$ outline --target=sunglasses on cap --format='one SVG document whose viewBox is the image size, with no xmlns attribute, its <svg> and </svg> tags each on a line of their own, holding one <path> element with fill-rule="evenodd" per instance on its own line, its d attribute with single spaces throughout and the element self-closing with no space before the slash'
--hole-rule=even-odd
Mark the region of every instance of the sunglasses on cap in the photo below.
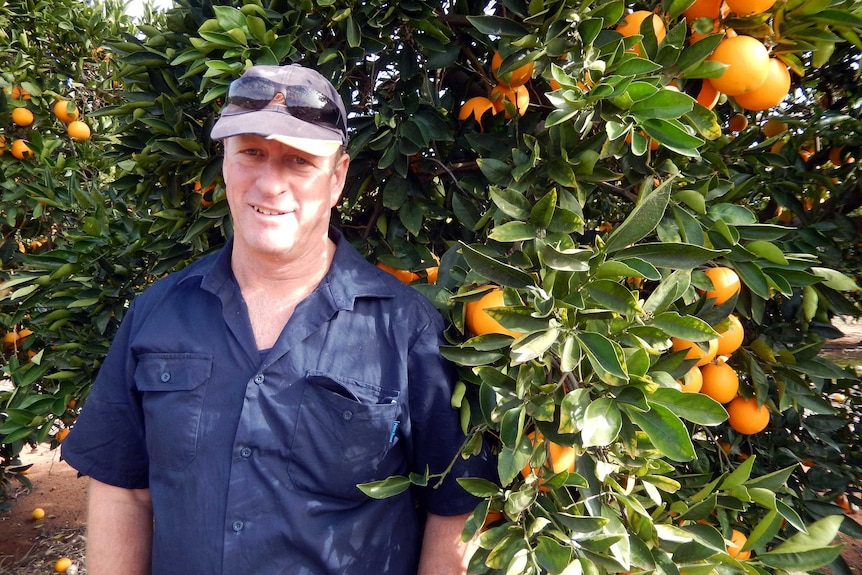
<svg viewBox="0 0 862 575">
<path fill-rule="evenodd" d="M 255 111 L 270 107 L 274 110 L 288 114 L 300 120 L 339 131 L 346 136 L 346 126 L 343 116 L 335 103 L 327 96 L 309 87 L 301 85 L 286 85 L 260 77 L 241 77 L 231 83 L 228 92 L 227 103 L 247 111 Z M 244 113 L 236 110 L 233 114 Z"/>
</svg>

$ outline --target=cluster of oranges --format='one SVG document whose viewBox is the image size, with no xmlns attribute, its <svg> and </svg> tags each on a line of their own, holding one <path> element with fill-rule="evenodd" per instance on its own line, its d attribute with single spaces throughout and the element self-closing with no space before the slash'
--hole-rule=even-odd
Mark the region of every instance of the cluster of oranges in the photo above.
<svg viewBox="0 0 862 575">
<path fill-rule="evenodd" d="M 725 405 L 729 417 L 728 422 L 733 429 L 742 434 L 755 434 L 765 429 L 771 419 L 768 409 L 765 405 L 759 405 L 755 397 L 747 398 L 739 395 L 739 379 L 737 373 L 726 361 L 741 345 L 745 336 L 742 324 L 735 315 L 729 314 L 728 318 L 719 325 L 720 330 L 717 338 L 708 341 L 706 350 L 694 342 L 678 338 L 671 338 L 673 352 L 686 350 L 686 358 L 696 360 L 695 364 L 679 382 L 682 390 L 686 392 L 702 393 Z M 740 279 L 732 269 L 725 267 L 713 267 L 705 271 L 714 287 L 703 294 L 706 298 L 715 300 L 716 305 L 722 304 L 738 293 L 740 289 Z"/>
<path fill-rule="evenodd" d="M 418 273 L 408 270 L 398 269 L 378 261 L 375 266 L 389 273 L 398 279 L 403 283 L 410 284 L 421 279 L 422 276 Z M 439 265 L 425 268 L 425 277 L 428 284 L 436 284 L 438 277 Z M 439 259 L 436 255 L 432 254 L 436 262 L 439 264 Z"/>
<path fill-rule="evenodd" d="M 499 71 L 504 60 L 499 51 L 493 54 L 491 65 L 491 72 L 498 83 L 490 89 L 489 96 L 476 96 L 468 99 L 462 106 L 459 112 L 459 120 L 464 121 L 472 117 L 482 128 L 482 117 L 489 111 L 493 114 L 503 113 L 506 119 L 512 119 L 512 110 L 522 117 L 526 112 L 530 103 L 529 91 L 526 85 L 531 79 L 534 66 L 532 62 L 527 63 L 513 70 L 506 72 Z"/>
<path fill-rule="evenodd" d="M 88 125 L 79 118 L 79 112 L 73 101 L 58 99 L 53 103 L 52 112 L 57 118 L 66 125 L 66 131 L 70 138 L 77 141 L 84 141 L 90 139 L 91 131 Z M 4 88 L 11 100 L 15 102 L 11 112 L 11 121 L 20 128 L 27 128 L 34 124 L 35 116 L 29 106 L 31 99 L 31 94 L 19 85 L 15 85 L 11 91 Z M 25 138 L 16 138 L 11 143 L 10 151 L 13 156 L 20 160 L 28 159 L 34 155 Z M 6 151 L 6 137 L 0 133 L 0 156 Z"/>
</svg>

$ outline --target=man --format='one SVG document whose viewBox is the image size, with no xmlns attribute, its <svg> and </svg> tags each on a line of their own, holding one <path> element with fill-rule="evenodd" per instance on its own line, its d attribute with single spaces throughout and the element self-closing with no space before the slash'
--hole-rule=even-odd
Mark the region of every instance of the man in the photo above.
<svg viewBox="0 0 862 575">
<path fill-rule="evenodd" d="M 154 284 L 130 306 L 78 422 L 63 446 L 63 457 L 90 480 L 87 564 L 89 575 L 126 574 L 361 574 L 464 573 L 468 556 L 459 534 L 476 501 L 455 483 L 453 475 L 488 475 L 486 459 L 459 460 L 457 452 L 463 438 L 450 402 L 452 370 L 440 357 L 442 321 L 435 309 L 416 292 L 368 263 L 329 224 L 329 213 L 340 197 L 348 169 L 346 113 L 334 86 L 314 71 L 293 65 L 252 67 L 230 86 L 227 104 L 212 131 L 212 138 L 224 139 L 223 175 L 235 233 L 223 249 Z M 441 472 L 458 459 L 443 485 L 377 501 L 366 497 L 355 485 L 397 474 Z"/>
</svg>

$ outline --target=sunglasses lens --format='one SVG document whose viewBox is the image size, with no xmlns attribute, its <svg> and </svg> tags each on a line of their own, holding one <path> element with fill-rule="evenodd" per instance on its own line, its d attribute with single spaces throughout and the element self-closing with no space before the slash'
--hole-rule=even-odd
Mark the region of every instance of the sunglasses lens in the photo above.
<svg viewBox="0 0 862 575">
<path fill-rule="evenodd" d="M 307 86 L 284 86 L 261 77 L 243 77 L 231 83 L 228 93 L 228 103 L 247 110 L 259 110 L 271 105 L 272 109 L 287 113 L 300 120 L 334 129 L 346 134 L 346 127 L 342 116 L 337 106 L 325 95 Z"/>
</svg>

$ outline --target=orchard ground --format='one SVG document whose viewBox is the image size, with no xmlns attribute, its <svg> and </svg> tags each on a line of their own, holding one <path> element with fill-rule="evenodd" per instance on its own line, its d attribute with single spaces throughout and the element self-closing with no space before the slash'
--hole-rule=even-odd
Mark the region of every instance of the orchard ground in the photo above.
<svg viewBox="0 0 862 575">
<path fill-rule="evenodd" d="M 69 557 L 77 568 L 78 575 L 85 574 L 84 559 L 87 479 L 78 477 L 77 472 L 59 459 L 59 451 L 41 445 L 34 449 L 25 449 L 22 455 L 23 464 L 33 463 L 28 475 L 33 485 L 32 492 L 22 489 L 12 492 L 15 500 L 10 513 L 0 513 L 0 575 L 35 575 L 53 572 L 53 564 L 60 557 Z M 829 341 L 825 353 L 837 363 L 862 365 L 862 319 L 854 322 L 835 321 L 836 326 L 845 334 L 842 338 Z M 846 544 L 843 555 L 855 572 L 862 573 L 862 540 L 843 539 Z M 37 521 L 31 517 L 34 508 L 44 508 L 45 518 Z M 862 525 L 862 511 L 854 509 L 850 517 Z"/>
</svg>

